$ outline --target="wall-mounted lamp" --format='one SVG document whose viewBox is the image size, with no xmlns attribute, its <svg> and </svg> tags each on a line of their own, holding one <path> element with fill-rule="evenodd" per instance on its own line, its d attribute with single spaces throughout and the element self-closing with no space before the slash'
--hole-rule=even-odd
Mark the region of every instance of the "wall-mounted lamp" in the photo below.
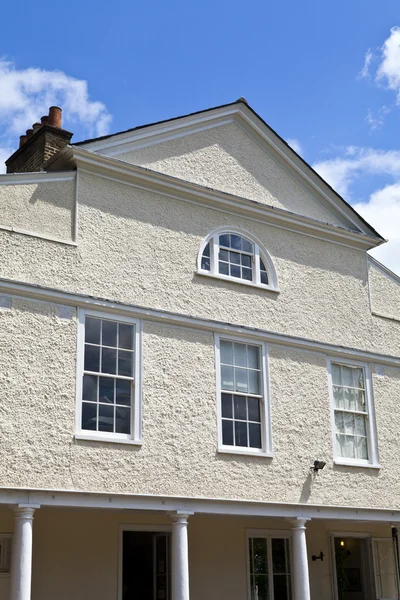
<svg viewBox="0 0 400 600">
<path fill-rule="evenodd" d="M 326 464 L 326 462 L 317 460 L 314 461 L 314 467 L 313 465 L 310 469 L 314 471 L 316 473 L 324 468 Z"/>
<path fill-rule="evenodd" d="M 312 561 L 322 560 L 320 561 L 322 562 L 324 558 L 324 553 L 321 551 L 319 555 L 312 555 Z"/>
<path fill-rule="evenodd" d="M 344 540 L 341 540 L 340 542 L 340 546 L 343 547 L 344 547 L 345 543 L 344 544 Z"/>
</svg>

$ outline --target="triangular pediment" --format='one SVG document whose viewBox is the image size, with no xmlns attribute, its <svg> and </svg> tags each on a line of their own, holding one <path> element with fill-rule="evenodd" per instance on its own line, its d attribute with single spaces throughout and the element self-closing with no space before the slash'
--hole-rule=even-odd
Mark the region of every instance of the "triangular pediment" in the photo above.
<svg viewBox="0 0 400 600">
<path fill-rule="evenodd" d="M 143 127 L 79 144 L 82 148 L 132 164 L 151 169 L 177 178 L 255 201 L 329 224 L 380 237 L 343 199 L 339 196 L 272 130 L 242 100 L 230 105 Z"/>
</svg>

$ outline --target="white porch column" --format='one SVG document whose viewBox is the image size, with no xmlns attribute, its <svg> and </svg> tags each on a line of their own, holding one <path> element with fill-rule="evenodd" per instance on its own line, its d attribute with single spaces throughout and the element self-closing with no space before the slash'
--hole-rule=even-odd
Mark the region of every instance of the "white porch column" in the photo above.
<svg viewBox="0 0 400 600">
<path fill-rule="evenodd" d="M 170 514 L 172 523 L 172 558 L 171 562 L 172 594 L 172 600 L 189 600 L 189 570 L 188 547 L 188 517 L 193 513 L 183 513 L 178 512 Z"/>
<path fill-rule="evenodd" d="M 290 520 L 292 526 L 293 570 L 293 596 L 294 600 L 310 600 L 310 593 L 309 576 L 307 550 L 306 535 L 306 529 L 305 524 L 308 519 L 300 518 Z"/>
<path fill-rule="evenodd" d="M 14 531 L 12 543 L 10 595 L 10 600 L 31 600 L 31 584 L 32 562 L 32 534 L 33 518 L 35 509 L 40 507 L 36 505 L 25 505 L 21 504 L 14 508 L 15 515 L 14 520 Z"/>
</svg>

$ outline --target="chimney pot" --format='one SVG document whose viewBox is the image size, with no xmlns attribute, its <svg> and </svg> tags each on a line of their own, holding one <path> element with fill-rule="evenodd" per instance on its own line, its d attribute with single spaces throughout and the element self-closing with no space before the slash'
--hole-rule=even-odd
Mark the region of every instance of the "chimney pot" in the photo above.
<svg viewBox="0 0 400 600">
<path fill-rule="evenodd" d="M 48 119 L 50 118 L 46 115 L 41 117 L 41 123 L 43 126 L 48 124 Z"/>
<path fill-rule="evenodd" d="M 33 124 L 32 129 L 33 129 L 33 133 L 36 133 L 41 127 L 41 123 L 37 122 Z"/>
<path fill-rule="evenodd" d="M 28 129 L 26 132 L 26 141 L 27 141 L 31 138 L 33 133 L 33 129 Z"/>
<path fill-rule="evenodd" d="M 57 128 L 61 128 L 62 126 L 62 109 L 58 107 L 54 106 L 51 106 L 49 110 L 48 125 L 50 125 Z"/>
<path fill-rule="evenodd" d="M 26 141 L 27 137 L 26 135 L 22 135 L 20 136 L 20 140 L 19 147 L 21 148 L 24 144 Z"/>
</svg>

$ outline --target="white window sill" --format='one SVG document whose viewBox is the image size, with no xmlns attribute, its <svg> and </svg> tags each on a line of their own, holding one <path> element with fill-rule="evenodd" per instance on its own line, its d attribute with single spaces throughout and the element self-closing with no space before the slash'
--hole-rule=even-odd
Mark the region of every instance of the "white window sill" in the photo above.
<svg viewBox="0 0 400 600">
<path fill-rule="evenodd" d="M 380 464 L 376 463 L 372 463 L 361 461 L 354 461 L 339 459 L 334 459 L 334 464 L 340 466 L 347 466 L 361 468 L 365 468 L 380 469 L 382 468 Z"/>
<path fill-rule="evenodd" d="M 235 447 L 224 447 L 218 447 L 218 453 L 225 454 L 229 454 L 245 456 L 253 456 L 263 458 L 273 458 L 273 452 L 258 451 L 255 449 L 250 449 Z"/>
<path fill-rule="evenodd" d="M 241 279 L 223 275 L 218 275 L 205 271 L 196 271 L 195 274 L 219 280 L 225 281 L 229 281 L 229 282 L 247 286 L 270 292 L 279 293 L 279 288 L 274 288 L 270 286 L 259 284 Z"/>
<path fill-rule="evenodd" d="M 121 444 L 125 444 L 138 446 L 142 446 L 142 441 L 132 439 L 125 437 L 118 437 L 118 435 L 112 436 L 98 435 L 87 433 L 80 432 L 75 434 L 75 439 L 78 440 L 102 442 Z"/>
</svg>

